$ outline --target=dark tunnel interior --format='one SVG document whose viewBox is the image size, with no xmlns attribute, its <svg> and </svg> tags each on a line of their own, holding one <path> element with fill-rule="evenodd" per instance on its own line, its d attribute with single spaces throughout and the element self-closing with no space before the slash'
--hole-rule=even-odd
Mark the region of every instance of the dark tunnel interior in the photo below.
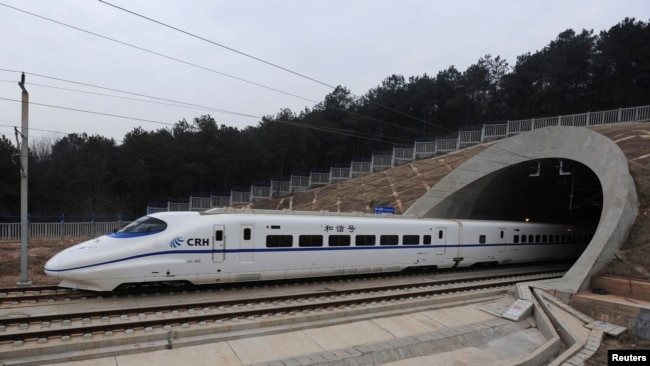
<svg viewBox="0 0 650 366">
<path fill-rule="evenodd" d="M 487 220 L 506 220 L 581 224 L 598 224 L 602 210 L 603 192 L 599 179 L 593 171 L 583 164 L 567 159 L 554 158 L 526 161 L 495 172 L 471 184 L 463 189 L 471 193 L 475 200 L 469 218 Z"/>
</svg>

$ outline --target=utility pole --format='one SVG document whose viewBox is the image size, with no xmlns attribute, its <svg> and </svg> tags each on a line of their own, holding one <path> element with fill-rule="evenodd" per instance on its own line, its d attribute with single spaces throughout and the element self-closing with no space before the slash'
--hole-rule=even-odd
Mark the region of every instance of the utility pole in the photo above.
<svg viewBox="0 0 650 366">
<path fill-rule="evenodd" d="M 21 80 L 18 84 L 22 90 L 21 133 L 20 156 L 21 188 L 21 273 L 20 280 L 17 284 L 18 287 L 31 287 L 32 283 L 28 279 L 28 243 L 29 235 L 27 210 L 28 212 L 28 122 L 29 100 L 29 95 L 24 85 L 25 81 L 24 71 L 21 76 Z"/>
</svg>

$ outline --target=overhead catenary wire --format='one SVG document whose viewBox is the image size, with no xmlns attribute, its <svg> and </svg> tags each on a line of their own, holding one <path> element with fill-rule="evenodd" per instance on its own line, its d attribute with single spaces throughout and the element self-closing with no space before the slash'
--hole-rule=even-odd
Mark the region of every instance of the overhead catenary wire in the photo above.
<svg viewBox="0 0 650 366">
<path fill-rule="evenodd" d="M 292 126 L 312 129 L 314 130 L 343 135 L 366 140 L 378 142 L 385 142 L 387 141 L 374 138 L 370 134 L 365 134 L 355 131 L 344 130 L 315 125 L 311 125 L 303 124 L 291 121 L 279 120 L 274 120 L 274 122 L 281 123 Z M 48 107 L 69 110 L 86 113 L 102 115 L 119 118 L 136 120 L 144 122 L 161 124 L 173 126 L 176 123 L 170 123 L 126 116 L 117 115 L 100 112 L 84 110 L 73 108 L 37 103 L 33 103 L 31 104 Z M 502 151 L 522 158 L 528 160 L 537 160 L 530 157 L 498 147 L 494 146 L 492 147 Z M 506 165 L 504 162 L 494 160 L 475 158 L 476 159 L 485 161 L 491 163 L 496 163 Z M 51 132 L 59 134 L 65 134 L 64 132 L 47 130 L 41 130 L 39 131 Z M 20 101 L 7 98 L 0 98 L 0 100 L 4 100 L 16 102 L 20 102 Z M 38 129 L 30 128 L 30 130 L 40 130 Z M 404 140 L 404 142 L 412 142 L 409 140 Z M 547 163 L 541 162 L 547 165 L 552 165 Z M 4 127 L 13 127 L 8 125 L 7 125 Z M 260 118 L 258 115 L 253 117 Z"/>
<path fill-rule="evenodd" d="M 103 0 L 98 0 L 102 3 L 113 7 L 120 10 L 155 23 L 182 33 L 189 36 L 228 50 L 281 70 L 288 72 L 292 74 L 330 88 L 335 89 L 336 87 L 332 85 L 284 67 L 230 47 L 190 32 L 168 24 L 143 15 L 119 6 L 110 3 Z M 380 103 L 370 100 L 368 102 L 383 108 L 424 123 L 434 127 L 437 127 L 450 132 L 455 132 L 443 126 L 437 125 L 423 119 L 384 105 Z M 360 99 L 361 97 L 351 93 L 355 98 Z"/>
<path fill-rule="evenodd" d="M 145 16 L 102 0 L 98 0 L 105 4 L 155 23 L 185 34 L 228 50 L 263 63 L 290 73 L 330 88 L 334 89 L 335 86 L 326 83 L 289 69 L 243 52 L 208 39 L 170 25 Z"/>
<path fill-rule="evenodd" d="M 123 119 L 133 120 L 143 122 L 158 124 L 171 126 L 175 126 L 177 124 L 135 117 L 119 115 L 110 113 L 93 111 L 76 108 L 67 107 L 47 104 L 34 102 L 30 102 L 31 105 L 41 106 L 46 107 L 71 111 L 91 114 Z M 347 130 L 324 127 L 316 125 L 302 124 L 294 122 L 281 120 L 282 119 L 273 119 L 274 122 L 286 124 L 299 127 L 308 128 L 320 131 L 328 132 L 347 136 L 371 141 L 387 143 L 387 141 L 366 136 L 362 134 Z M 23 103 L 19 100 L 8 98 L 0 97 L 0 100 L 11 101 L 9 102 Z M 257 118 L 262 118 L 261 116 L 257 116 Z"/>
<path fill-rule="evenodd" d="M 70 28 L 82 32 L 132 48 L 181 63 L 226 77 L 279 93 L 313 103 L 317 103 L 316 101 L 288 92 L 232 75 L 210 68 L 154 51 L 122 41 L 90 31 L 56 20 L 31 12 L 8 5 L 0 2 L 0 6 L 4 6 L 26 14 Z"/>
<path fill-rule="evenodd" d="M 130 100 L 148 103 L 155 103 L 163 105 L 191 108 L 197 108 L 222 113 L 254 118 L 260 118 L 259 116 L 227 110 L 185 102 L 138 93 L 84 83 L 60 78 L 52 77 L 40 74 L 28 73 L 30 75 L 79 85 L 132 95 L 163 101 L 170 102 L 170 103 L 157 102 L 133 98 L 123 97 L 114 95 L 99 93 L 75 89 L 65 88 L 34 83 L 29 83 L 29 85 L 50 88 L 75 92 Z M 391 123 L 382 121 L 375 118 L 366 116 L 358 113 L 337 108 L 339 110 L 360 118 L 373 120 L 391 126 L 398 127 L 406 131 L 414 133 L 420 133 L 417 131 Z M 0 69 L 0 71 L 20 72 L 15 70 Z M 15 81 L 5 80 L 0 80 L 2 82 L 15 83 Z M 403 139 L 405 142 L 410 140 Z"/>
<path fill-rule="evenodd" d="M 277 119 L 273 119 L 274 122 L 280 123 L 296 127 L 308 128 L 314 130 L 343 135 L 377 142 L 390 143 L 390 141 L 375 138 L 370 134 L 365 134 L 361 132 L 334 128 L 316 125 L 312 125 Z M 86 113 L 102 115 L 119 118 L 135 120 L 172 126 L 176 123 L 171 123 L 133 117 L 112 114 L 67 107 L 51 105 L 39 103 L 31 103 L 37 105 Z M 179 104 L 197 106 L 188 103 L 136 93 L 84 83 L 36 74 L 31 74 L 33 75 L 45 78 L 72 83 L 97 88 L 160 100 L 164 100 Z M 510 151 L 497 146 L 492 147 L 527 160 L 536 160 L 530 157 Z M 247 115 L 236 112 L 219 110 L 228 113 L 243 115 L 261 119 L 261 116 Z M 502 162 L 486 159 L 479 159 L 487 162 L 494 163 L 506 164 Z M 20 101 L 8 98 L 0 98 L 0 100 L 4 100 L 16 102 Z M 0 69 L 0 71 L 15 72 L 20 71 L 12 70 Z M 46 132 L 63 133 L 58 131 L 41 130 Z M 412 140 L 402 139 L 402 143 L 408 143 Z M 196 106 L 207 109 L 212 107 Z M 397 145 L 397 142 L 392 143 Z M 550 164 L 542 162 L 545 164 L 550 165 Z"/>
<path fill-rule="evenodd" d="M 49 76 L 27 72 L 30 75 L 73 84 L 121 93 L 139 96 L 156 100 L 166 101 L 183 105 L 195 107 L 203 109 L 207 109 L 221 113 L 226 113 L 248 117 L 262 120 L 264 117 L 210 107 L 201 106 L 190 103 L 138 93 L 131 92 L 118 89 L 101 86 Z M 288 124 L 294 126 L 307 128 L 363 139 L 371 141 L 399 145 L 411 142 L 409 139 L 393 137 L 387 138 L 378 138 L 374 135 L 357 131 L 352 131 L 345 129 L 338 129 L 331 127 L 327 127 L 302 123 L 297 123 L 280 119 L 272 118 L 273 122 Z M 170 123 L 145 119 L 136 117 L 120 116 L 108 113 L 92 111 L 69 107 L 58 106 L 47 104 L 41 104 L 33 102 L 31 104 L 54 108 L 65 109 L 65 110 L 109 116 L 125 119 L 131 119 L 145 122 L 172 125 L 176 123 Z M 0 69 L 0 71 L 17 73 L 21 72 L 17 70 Z M 348 112 L 354 115 L 365 118 L 372 118 L 366 116 L 360 115 L 353 112 Z M 99 94 L 80 90 L 74 90 L 82 93 Z M 9 98 L 0 98 L 9 101 L 17 102 L 17 100 Z M 100 94 L 106 97 L 110 95 Z M 39 85 L 30 83 L 28 85 Z M 119 96 L 110 96 L 114 98 Z M 386 123 L 390 125 L 394 124 Z"/>
<path fill-rule="evenodd" d="M 46 76 L 37 74 L 29 74 L 31 75 L 87 86 L 95 88 L 104 89 L 126 94 L 139 96 L 149 98 L 155 100 L 148 100 L 121 96 L 75 89 L 54 86 L 35 83 L 28 83 L 28 85 L 67 91 L 93 95 L 129 100 L 140 102 L 187 108 L 207 110 L 220 113 L 231 114 L 246 117 L 255 118 L 259 118 L 258 116 L 206 106 L 164 98 L 121 90 L 109 88 L 56 78 Z M 4 80 L 0 80 L 0 82 L 4 82 L 15 83 L 15 81 Z M 6 70 L 0 69 L 0 71 L 8 71 Z M 164 101 L 169 103 L 162 102 Z"/>
<path fill-rule="evenodd" d="M 317 101 L 265 85 L 248 80 L 219 71 L 170 56 L 138 46 L 90 31 L 59 21 L 31 12 L 1 3 L 1 5 L 26 14 L 48 21 L 107 40 L 129 47 L 158 56 L 211 72 L 259 87 L 293 97 L 316 104 L 318 103 Z M 402 126 L 381 120 L 375 118 L 357 114 L 359 117 L 389 125 L 399 128 L 406 129 Z M 333 108 L 349 114 L 353 112 L 340 108 Z M 393 111 L 401 113 L 402 112 L 393 109 Z M 86 85 L 83 83 L 77 83 L 81 85 Z M 110 91 L 111 88 L 104 88 Z M 427 121 L 421 120 L 420 121 L 427 123 Z M 53 80 L 58 78 L 51 77 Z M 437 127 L 444 128 L 439 126 Z"/>
<path fill-rule="evenodd" d="M 275 119 L 274 122 L 285 123 L 295 126 L 310 128 L 315 130 L 346 135 L 353 137 L 385 143 L 396 143 L 391 142 L 386 139 L 372 138 L 371 134 L 328 127 L 322 127 L 297 123 Z M 157 121 L 135 117 L 126 116 L 109 113 L 93 111 L 82 109 L 49 104 L 32 102 L 32 104 L 46 107 L 63 109 L 78 112 L 96 114 L 118 118 L 129 119 L 151 123 L 172 125 L 172 123 Z M 76 27 L 45 17 L 10 6 L 0 3 L 2 5 L 27 14 L 84 32 L 116 42 L 139 49 L 143 51 L 152 52 L 149 50 L 135 46 Z M 101 87 L 85 83 L 81 83 L 47 76 L 38 74 L 31 74 L 33 75 L 61 81 L 76 83 L 82 85 L 95 87 L 138 95 L 143 94 L 121 91 L 111 88 Z M 241 113 L 211 108 L 212 107 L 199 106 L 203 108 L 225 113 L 228 113 L 256 118 L 261 118 L 258 116 L 254 116 Z M 398 127 L 398 126 L 363 115 L 345 110 L 339 109 L 345 112 L 350 113 L 358 117 L 370 119 Z M 163 100 L 169 100 L 169 99 L 147 96 L 145 97 Z M 411 141 L 402 138 L 400 144 Z M 165 55 L 153 52 L 159 56 L 165 57 Z M 58 131 L 49 131 L 56 133 L 66 133 Z M 303 98 L 304 99 L 315 103 L 315 101 L 309 99 Z M 8 98 L 3 98 L 4 100 L 15 101 Z M 52 86 L 40 85 L 45 87 L 54 87 Z M 182 60 L 174 59 L 174 60 L 183 62 Z M 18 72 L 17 70 L 5 70 L 12 71 Z M 91 92 L 84 92 L 90 94 L 94 94 Z M 113 98 L 118 96 L 109 96 Z M 29 84 L 32 85 L 38 85 L 40 84 Z M 100 93 L 93 93 L 98 95 Z M 183 104 L 192 105 L 187 103 Z"/>
</svg>

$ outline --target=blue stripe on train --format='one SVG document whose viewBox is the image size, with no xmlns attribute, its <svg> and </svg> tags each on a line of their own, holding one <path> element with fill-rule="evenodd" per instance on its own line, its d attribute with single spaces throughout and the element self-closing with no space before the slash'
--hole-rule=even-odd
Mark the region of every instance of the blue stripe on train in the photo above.
<svg viewBox="0 0 650 366">
<path fill-rule="evenodd" d="M 506 244 L 500 243 L 498 244 L 469 244 L 461 245 L 457 244 L 453 245 L 395 245 L 373 246 L 353 246 L 331 247 L 301 247 L 267 248 L 237 249 L 216 250 L 212 249 L 198 250 L 172 250 L 148 253 L 141 254 L 87 265 L 63 269 L 54 270 L 45 268 L 46 271 L 55 272 L 63 272 L 94 267 L 142 258 L 146 257 L 164 255 L 191 254 L 228 254 L 257 252 L 261 253 L 276 252 L 295 252 L 318 251 L 338 251 L 361 250 L 385 250 L 408 249 L 420 249 L 450 248 L 493 247 L 535 246 L 546 245 L 586 245 L 586 243 L 520 243 L 516 244 L 512 243 Z"/>
</svg>

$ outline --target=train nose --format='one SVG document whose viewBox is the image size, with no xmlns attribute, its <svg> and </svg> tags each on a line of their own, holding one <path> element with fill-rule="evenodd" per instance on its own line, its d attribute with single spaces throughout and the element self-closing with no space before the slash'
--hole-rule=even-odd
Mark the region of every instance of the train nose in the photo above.
<svg viewBox="0 0 650 366">
<path fill-rule="evenodd" d="M 57 254 L 45 263 L 44 270 L 45 274 L 51 276 L 55 277 L 59 277 L 60 263 L 60 256 Z"/>
</svg>

